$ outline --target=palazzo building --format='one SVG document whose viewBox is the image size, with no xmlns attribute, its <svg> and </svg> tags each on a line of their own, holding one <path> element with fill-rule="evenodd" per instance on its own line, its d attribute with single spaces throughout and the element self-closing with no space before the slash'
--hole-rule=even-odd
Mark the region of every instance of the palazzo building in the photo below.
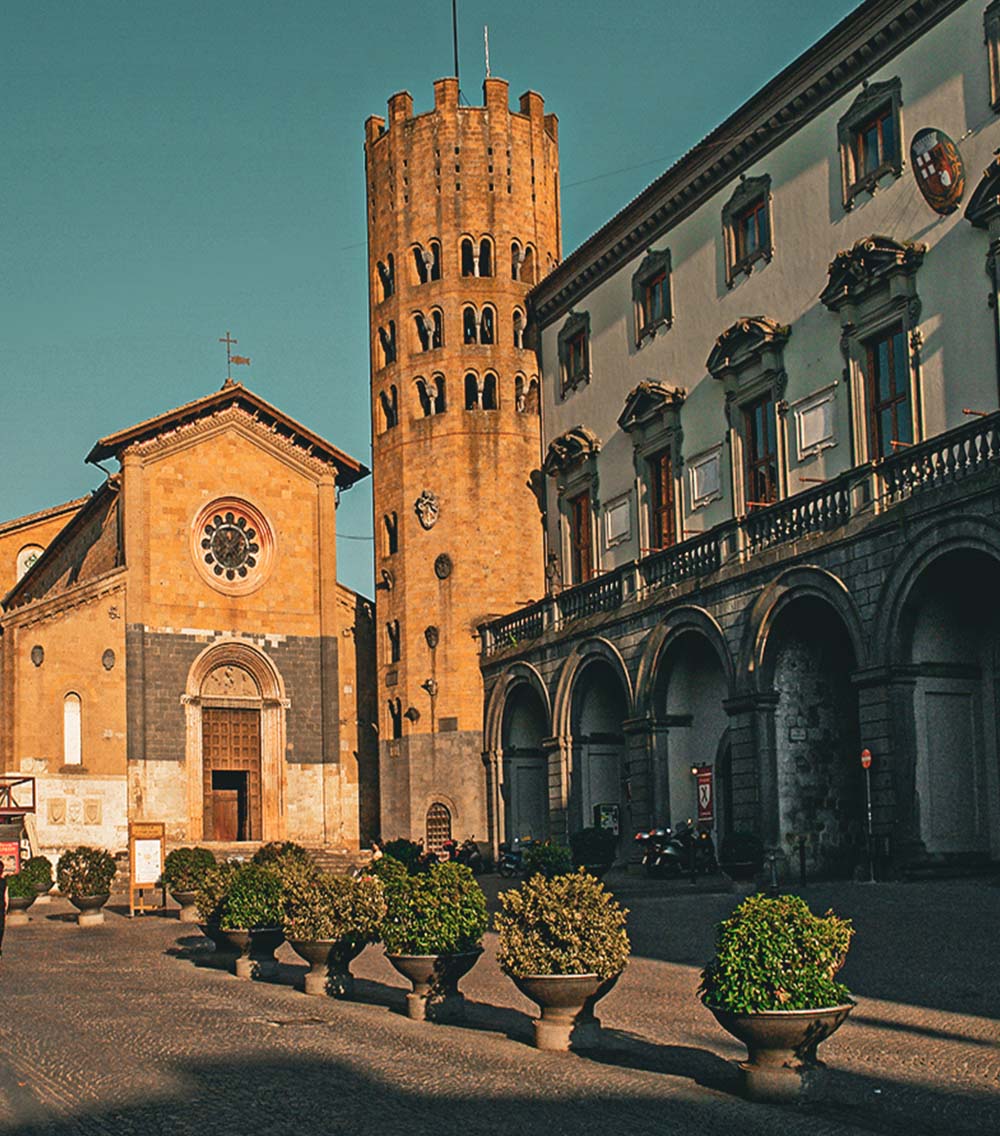
<svg viewBox="0 0 1000 1136">
<path fill-rule="evenodd" d="M 308 845 L 353 851 L 377 830 L 377 758 L 372 720 L 373 616 L 371 604 L 337 582 L 335 545 L 337 497 L 368 472 L 362 465 L 240 384 L 228 382 L 220 391 L 97 441 L 87 460 L 119 465 L 90 497 L 0 526 L 0 582 L 7 592 L 0 617 L 0 768 L 6 776 L 34 778 L 38 845 L 49 853 L 80 844 L 125 848 L 128 821 L 164 821 L 169 841 L 227 844 L 291 838 Z"/>
<path fill-rule="evenodd" d="M 875 852 L 897 865 L 977 864 L 1000 859 L 1000 607 L 1000 361 L 997 292 L 1000 221 L 1000 4 L 973 0 L 868 0 L 774 79 L 537 284 L 527 299 L 540 336 L 546 553 L 559 568 L 546 598 L 481 626 L 491 840 L 521 835 L 561 838 L 592 822 L 598 804 L 618 813 L 623 843 L 641 826 L 698 816 L 697 778 L 713 781 L 715 807 L 701 809 L 716 835 L 749 830 L 785 854 L 804 843 L 810 871 L 848 875 L 866 861 L 866 776 L 870 776 Z M 863 748 L 873 754 L 869 775 L 859 760 Z"/>
</svg>

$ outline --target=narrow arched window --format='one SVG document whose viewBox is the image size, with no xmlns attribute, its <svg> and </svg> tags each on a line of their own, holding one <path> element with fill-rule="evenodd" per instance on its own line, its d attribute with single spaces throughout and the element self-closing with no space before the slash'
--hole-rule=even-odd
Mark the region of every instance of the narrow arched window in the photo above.
<svg viewBox="0 0 1000 1136">
<path fill-rule="evenodd" d="M 434 413 L 439 414 L 444 413 L 446 406 L 445 379 L 442 374 L 435 374 L 432 378 L 428 391 L 431 399 Z"/>
<path fill-rule="evenodd" d="M 64 696 L 63 719 L 63 765 L 82 765 L 82 707 L 80 695 L 74 693 L 69 693 Z"/>
<path fill-rule="evenodd" d="M 495 341 L 495 313 L 491 306 L 485 306 L 480 317 L 480 326 L 479 343 L 487 345 L 492 345 Z"/>
<path fill-rule="evenodd" d="M 419 347 L 420 351 L 426 351 L 430 349 L 433 330 L 433 321 L 423 314 L 418 312 L 413 317 L 417 335 Z"/>
<path fill-rule="evenodd" d="M 441 249 L 440 242 L 433 239 L 430 243 L 430 257 L 429 278 L 433 281 L 438 281 L 441 277 Z"/>
<path fill-rule="evenodd" d="M 425 250 L 419 245 L 415 245 L 412 250 L 417 283 L 422 284 L 427 283 L 430 278 L 430 270 L 433 259 L 432 255 Z"/>
<path fill-rule="evenodd" d="M 380 260 L 377 264 L 378 277 L 381 285 L 381 298 L 382 302 L 392 296 L 394 291 L 394 262 L 392 254 L 389 254 L 384 262 Z"/>
<path fill-rule="evenodd" d="M 391 385 L 387 391 L 380 392 L 379 399 L 382 412 L 382 430 L 384 431 L 396 426 L 398 421 L 398 402 L 397 389 L 395 385 Z"/>
<path fill-rule="evenodd" d="M 492 411 L 498 409 L 497 388 L 497 379 L 495 374 L 488 373 L 483 377 L 480 394 L 480 405 L 483 410 Z"/>
<path fill-rule="evenodd" d="M 433 323 L 431 335 L 431 347 L 436 349 L 443 347 L 443 317 L 440 309 L 434 309 L 431 314 Z"/>
<path fill-rule="evenodd" d="M 534 251 L 531 246 L 526 246 L 522 254 L 520 274 L 520 280 L 529 285 L 535 284 L 535 260 Z"/>
<path fill-rule="evenodd" d="M 524 313 L 520 309 L 515 309 L 512 319 L 513 337 L 513 342 L 515 347 L 520 349 L 524 347 L 524 335 L 526 322 Z"/>
<path fill-rule="evenodd" d="M 384 515 L 385 543 L 385 555 L 394 555 L 398 550 L 398 518 L 396 513 L 394 512 Z"/>
<path fill-rule="evenodd" d="M 395 740 L 402 738 L 402 711 L 400 698 L 388 700 L 388 708 L 390 719 L 391 738 Z"/>
<path fill-rule="evenodd" d="M 419 403 L 423 417 L 431 416 L 434 412 L 428 385 L 423 377 L 418 377 L 415 381 Z"/>
<path fill-rule="evenodd" d="M 520 273 L 522 261 L 522 250 L 518 241 L 513 241 L 511 247 L 511 278 L 516 281 L 520 279 Z"/>
<path fill-rule="evenodd" d="M 400 661 L 400 626 L 398 620 L 391 620 L 386 625 L 386 629 L 389 660 L 390 663 L 395 663 Z"/>
<path fill-rule="evenodd" d="M 479 249 L 479 259 L 477 276 L 485 277 L 489 277 L 493 275 L 492 261 L 492 244 L 490 240 L 484 237 L 480 242 Z"/>
<path fill-rule="evenodd" d="M 463 277 L 470 277 L 478 275 L 477 264 L 473 243 L 470 238 L 463 238 L 460 245 L 461 255 L 461 273 Z"/>
<path fill-rule="evenodd" d="M 395 322 L 390 320 L 387 327 L 378 327 L 378 334 L 382 352 L 382 365 L 386 366 L 396 361 L 396 353 Z"/>
<path fill-rule="evenodd" d="M 465 391 L 465 410 L 472 410 L 480 408 L 480 390 L 479 379 L 476 374 L 470 372 L 465 375 L 464 383 Z"/>
<path fill-rule="evenodd" d="M 474 344 L 478 342 L 478 323 L 476 311 L 474 307 L 469 306 L 463 309 L 463 340 L 464 344 Z"/>
<path fill-rule="evenodd" d="M 22 547 L 17 554 L 16 561 L 16 580 L 20 580 L 34 564 L 42 554 L 43 550 L 41 546 L 32 544 Z"/>
</svg>

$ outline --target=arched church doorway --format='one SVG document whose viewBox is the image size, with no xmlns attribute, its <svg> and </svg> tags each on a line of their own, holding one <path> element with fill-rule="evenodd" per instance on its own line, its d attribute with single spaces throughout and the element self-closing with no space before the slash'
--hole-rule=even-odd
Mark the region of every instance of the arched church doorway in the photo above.
<svg viewBox="0 0 1000 1136">
<path fill-rule="evenodd" d="M 425 849 L 436 854 L 442 853 L 445 845 L 452 837 L 452 814 L 448 807 L 439 800 L 431 804 L 427 812 L 425 820 Z"/>
<path fill-rule="evenodd" d="M 823 876 L 849 877 L 865 857 L 863 772 L 858 757 L 860 750 L 857 698 L 850 676 L 857 665 L 850 637 L 840 617 L 828 603 L 812 595 L 803 595 L 780 609 L 770 630 L 764 656 L 765 670 L 777 699 L 774 711 L 775 753 L 778 805 L 778 829 L 785 852 L 797 854 L 800 841 L 805 841 L 807 871 Z"/>
<path fill-rule="evenodd" d="M 628 715 L 627 695 L 618 673 L 610 663 L 600 657 L 586 664 L 576 678 L 572 696 L 571 729 L 573 741 L 573 761 L 570 788 L 570 814 L 569 833 L 594 825 L 597 806 L 606 805 L 617 809 L 622 834 L 629 823 L 624 790 L 626 755 L 623 723 Z"/>
<path fill-rule="evenodd" d="M 501 728 L 502 750 L 502 795 L 504 810 L 504 830 L 506 839 L 547 839 L 549 835 L 549 796 L 547 756 L 542 741 L 550 732 L 546 711 L 539 693 L 527 682 L 522 681 L 513 686 L 505 701 Z"/>
<path fill-rule="evenodd" d="M 903 608 L 901 624 L 902 661 L 915 681 L 913 689 L 914 732 L 916 741 L 915 804 L 917 828 L 926 851 L 933 856 L 977 860 L 1000 853 L 1000 801 L 997 734 L 998 698 L 997 665 L 1000 654 L 1000 617 L 995 599 L 1000 592 L 1000 564 L 987 554 L 972 550 L 957 550 L 939 557 L 918 577 Z"/>
<path fill-rule="evenodd" d="M 722 662 L 710 641 L 698 631 L 688 631 L 679 635 L 670 643 L 661 660 L 654 697 L 654 714 L 666 727 L 665 744 L 659 744 L 655 772 L 657 822 L 673 826 L 697 817 L 697 782 L 691 768 L 712 765 L 716 804 L 720 795 L 720 771 L 718 759 L 729 721 L 723 705 L 728 693 L 728 683 Z"/>
</svg>

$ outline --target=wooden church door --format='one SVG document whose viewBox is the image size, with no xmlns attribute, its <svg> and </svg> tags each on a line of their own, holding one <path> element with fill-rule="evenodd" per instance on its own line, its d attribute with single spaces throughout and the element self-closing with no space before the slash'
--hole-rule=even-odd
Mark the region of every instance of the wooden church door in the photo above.
<svg viewBox="0 0 1000 1136">
<path fill-rule="evenodd" d="M 206 708 L 202 713 L 204 808 L 204 839 L 211 841 L 233 842 L 261 840 L 261 830 L 260 710 L 252 709 Z"/>
</svg>

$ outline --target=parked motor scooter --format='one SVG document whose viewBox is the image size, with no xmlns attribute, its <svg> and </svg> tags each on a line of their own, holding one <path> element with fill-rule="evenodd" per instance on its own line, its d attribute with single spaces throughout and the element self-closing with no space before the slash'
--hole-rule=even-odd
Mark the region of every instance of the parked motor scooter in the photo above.
<svg viewBox="0 0 1000 1136">
<path fill-rule="evenodd" d="M 718 869 L 714 845 L 710 831 L 697 829 L 689 818 L 686 822 L 675 826 L 673 836 L 680 850 L 682 863 L 682 870 L 694 874 L 710 874 Z"/>
<path fill-rule="evenodd" d="M 499 846 L 499 855 L 497 870 L 500 875 L 505 878 L 513 878 L 523 873 L 523 856 L 525 847 L 533 842 L 529 839 L 523 839 L 516 837 L 509 841 L 501 842 Z"/>
<path fill-rule="evenodd" d="M 666 877 L 677 877 L 684 871 L 683 846 L 674 838 L 670 827 L 656 826 L 648 830 L 636 832 L 635 841 L 643 846 L 642 862 L 648 875 Z"/>
<path fill-rule="evenodd" d="M 454 858 L 460 863 L 468 866 L 477 876 L 485 870 L 485 862 L 473 836 L 468 836 L 457 850 Z"/>
</svg>

